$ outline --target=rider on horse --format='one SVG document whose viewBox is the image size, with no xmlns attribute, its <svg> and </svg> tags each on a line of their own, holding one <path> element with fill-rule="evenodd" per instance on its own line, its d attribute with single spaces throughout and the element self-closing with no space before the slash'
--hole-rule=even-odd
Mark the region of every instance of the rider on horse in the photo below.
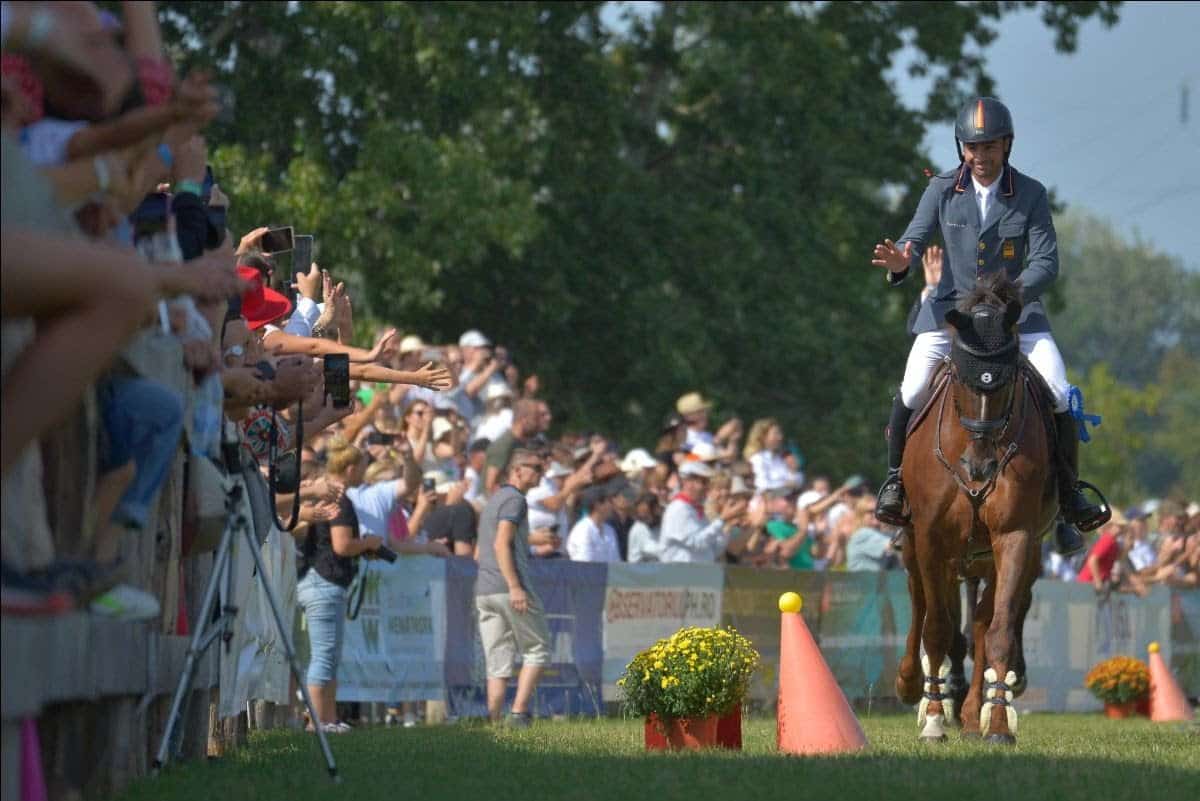
<svg viewBox="0 0 1200 801">
<path fill-rule="evenodd" d="M 1056 531 L 1056 550 L 1067 555 L 1082 549 L 1085 541 L 1076 526 L 1088 531 L 1104 523 L 1105 513 L 1083 495 L 1078 479 L 1078 430 L 1069 410 L 1069 385 L 1063 360 L 1052 336 L 1048 316 L 1039 296 L 1056 280 L 1059 270 L 1057 244 L 1046 190 L 1041 183 L 1018 172 L 1008 163 L 1014 132 L 1010 111 L 996 98 L 978 97 L 966 105 L 959 114 L 954 128 L 961 165 L 932 178 L 905 233 L 895 244 L 889 239 L 875 246 L 872 264 L 885 267 L 892 287 L 904 281 L 911 269 L 920 266 L 923 250 L 938 229 L 945 243 L 946 264 L 937 287 L 922 304 L 912 333 L 917 334 L 908 358 L 899 394 L 894 398 L 889 427 L 889 471 L 878 497 L 876 516 L 886 523 L 903 526 L 908 523 L 900 471 L 910 415 L 928 400 L 930 376 L 951 350 L 951 334 L 942 327 L 946 312 L 975 288 L 978 279 L 1001 270 L 1020 284 L 1023 309 L 1018 325 L 1021 351 L 1044 380 L 1052 396 L 1057 434 L 1059 503 L 1062 519 Z"/>
</svg>

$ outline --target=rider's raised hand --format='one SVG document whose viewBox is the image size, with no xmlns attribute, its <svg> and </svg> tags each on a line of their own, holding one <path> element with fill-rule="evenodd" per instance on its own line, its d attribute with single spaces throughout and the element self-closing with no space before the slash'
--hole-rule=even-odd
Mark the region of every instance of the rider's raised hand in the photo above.
<svg viewBox="0 0 1200 801">
<path fill-rule="evenodd" d="M 944 260 L 943 248 L 931 243 L 922 255 L 922 262 L 926 285 L 932 287 L 937 285 L 940 281 L 942 275 Z"/>
<path fill-rule="evenodd" d="M 871 265 L 885 267 L 891 272 L 896 273 L 904 272 L 909 266 L 912 253 L 912 241 L 906 241 L 902 250 L 890 239 L 885 239 L 883 243 L 875 246 Z"/>
</svg>

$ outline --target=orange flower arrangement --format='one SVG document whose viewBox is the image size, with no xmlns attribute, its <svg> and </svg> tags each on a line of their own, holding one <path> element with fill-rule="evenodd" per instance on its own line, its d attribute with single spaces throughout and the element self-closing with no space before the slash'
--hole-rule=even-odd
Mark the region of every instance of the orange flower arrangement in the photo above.
<svg viewBox="0 0 1200 801">
<path fill-rule="evenodd" d="M 1139 660 L 1128 656 L 1114 656 L 1095 665 L 1086 675 L 1084 684 L 1095 696 L 1106 703 L 1120 704 L 1138 700 L 1148 693 L 1150 678 L 1147 666 Z"/>
</svg>

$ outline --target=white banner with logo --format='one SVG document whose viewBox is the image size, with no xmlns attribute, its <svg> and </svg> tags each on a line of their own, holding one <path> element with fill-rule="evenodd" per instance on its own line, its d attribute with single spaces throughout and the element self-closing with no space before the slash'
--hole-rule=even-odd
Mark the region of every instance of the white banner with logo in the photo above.
<svg viewBox="0 0 1200 801">
<path fill-rule="evenodd" d="M 420 556 L 403 556 L 393 563 L 369 561 L 360 579 L 363 583 L 363 600 L 355 619 L 347 621 L 342 656 L 338 672 L 338 701 L 387 702 L 444 699 L 445 607 L 445 561 L 434 557 Z"/>
<path fill-rule="evenodd" d="M 605 701 L 620 699 L 615 683 L 634 656 L 639 652 L 686 626 L 712 627 L 720 624 L 724 574 L 721 566 L 714 564 L 639 564 L 614 563 L 609 565 L 603 621 L 603 638 L 602 695 Z"/>
</svg>

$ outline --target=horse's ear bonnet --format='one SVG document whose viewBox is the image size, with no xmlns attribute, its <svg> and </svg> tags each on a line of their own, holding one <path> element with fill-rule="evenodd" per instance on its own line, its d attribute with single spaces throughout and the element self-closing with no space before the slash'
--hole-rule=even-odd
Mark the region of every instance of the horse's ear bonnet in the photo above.
<svg viewBox="0 0 1200 801">
<path fill-rule="evenodd" d="M 973 307 L 969 316 L 956 310 L 947 313 L 946 320 L 958 330 L 952 350 L 952 360 L 961 380 L 976 391 L 991 392 L 1009 384 L 1014 379 L 1019 353 L 1016 336 L 1012 333 L 1013 317 L 1021 312 L 1019 304 L 1011 303 L 1004 309 L 982 304 Z"/>
</svg>

